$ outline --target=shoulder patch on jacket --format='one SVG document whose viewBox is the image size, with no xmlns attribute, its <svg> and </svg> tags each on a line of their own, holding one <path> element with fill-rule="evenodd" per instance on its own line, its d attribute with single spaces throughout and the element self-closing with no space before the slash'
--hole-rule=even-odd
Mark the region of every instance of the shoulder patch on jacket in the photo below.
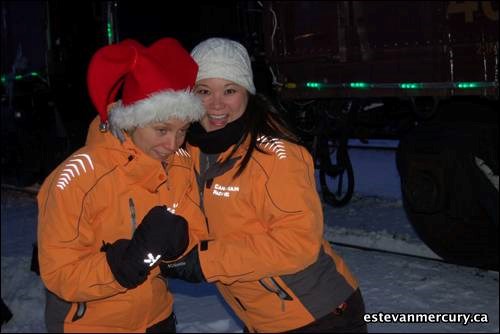
<svg viewBox="0 0 500 334">
<path fill-rule="evenodd" d="M 287 157 L 287 153 L 285 145 L 283 141 L 278 138 L 274 138 L 266 136 L 261 136 L 257 138 L 257 142 L 258 142 L 260 147 L 263 149 L 273 153 L 279 158 L 277 159 L 286 159 Z"/>
<path fill-rule="evenodd" d="M 191 158 L 191 156 L 185 149 L 181 148 L 179 148 L 175 153 L 175 155 L 185 157 Z"/>
<path fill-rule="evenodd" d="M 57 178 L 56 185 L 59 189 L 63 190 L 75 179 L 82 175 L 94 170 L 94 165 L 91 158 L 89 154 L 82 153 L 80 154 L 76 154 L 67 159 L 62 167 L 59 175 Z"/>
<path fill-rule="evenodd" d="M 179 148 L 174 154 L 174 156 L 172 162 L 175 164 L 181 165 L 181 166 L 190 168 L 192 164 L 192 157 L 189 152 L 182 148 Z"/>
</svg>

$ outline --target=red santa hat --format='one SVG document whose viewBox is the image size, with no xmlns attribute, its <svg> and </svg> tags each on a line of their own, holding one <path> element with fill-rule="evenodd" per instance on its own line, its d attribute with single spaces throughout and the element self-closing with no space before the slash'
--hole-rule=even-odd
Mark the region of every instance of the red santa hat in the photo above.
<svg viewBox="0 0 500 334">
<path fill-rule="evenodd" d="M 87 74 L 87 82 L 90 97 L 100 115 L 101 125 L 110 124 L 113 128 L 126 130 L 174 118 L 190 121 L 197 121 L 203 116 L 204 110 L 200 100 L 192 91 L 198 71 L 198 66 L 185 49 L 174 38 L 162 38 L 147 48 L 135 41 L 129 39 L 116 44 L 103 47 L 96 52 L 91 60 Z M 121 100 L 116 102 L 108 112 L 108 105 L 116 101 L 117 95 L 121 89 Z"/>
</svg>

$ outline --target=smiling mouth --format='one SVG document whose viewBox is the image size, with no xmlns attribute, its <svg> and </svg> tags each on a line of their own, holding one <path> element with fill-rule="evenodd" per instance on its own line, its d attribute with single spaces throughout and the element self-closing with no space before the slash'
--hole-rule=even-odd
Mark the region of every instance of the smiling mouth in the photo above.
<svg viewBox="0 0 500 334">
<path fill-rule="evenodd" d="M 219 121 L 224 120 L 228 118 L 228 115 L 224 114 L 222 115 L 208 115 L 208 118 L 211 120 Z"/>
<path fill-rule="evenodd" d="M 209 124 L 212 128 L 213 129 L 218 129 L 224 127 L 225 127 L 228 122 L 229 118 L 229 116 L 228 114 L 218 115 L 209 115 L 211 114 L 207 115 L 207 119 Z"/>
</svg>

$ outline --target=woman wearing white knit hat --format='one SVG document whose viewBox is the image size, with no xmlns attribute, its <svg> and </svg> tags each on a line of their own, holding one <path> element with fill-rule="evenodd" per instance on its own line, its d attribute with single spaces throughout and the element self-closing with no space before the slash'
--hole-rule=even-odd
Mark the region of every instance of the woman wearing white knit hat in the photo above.
<svg viewBox="0 0 500 334">
<path fill-rule="evenodd" d="M 45 180 L 38 195 L 38 236 L 40 275 L 47 290 L 46 309 L 46 324 L 48 332 L 175 332 L 175 317 L 173 313 L 173 296 L 169 291 L 157 265 L 160 260 L 175 260 L 189 248 L 188 243 L 197 243 L 188 234 L 188 221 L 200 225 L 204 222 L 203 214 L 191 198 L 197 198 L 196 182 L 189 155 L 179 147 L 183 143 L 189 124 L 203 116 L 203 106 L 191 90 L 195 83 L 198 67 L 186 50 L 173 38 L 162 38 L 147 48 L 132 39 L 98 49 L 90 62 L 87 78 L 89 94 L 100 117 L 102 133 L 95 131 L 96 139 L 74 153 L 57 167 Z"/>
<path fill-rule="evenodd" d="M 209 234 L 185 256 L 173 264 L 159 267 L 164 275 L 194 282 L 205 281 L 215 283 L 225 300 L 245 324 L 245 332 L 367 332 L 364 320 L 364 305 L 357 281 L 344 262 L 332 249 L 323 236 L 323 217 L 321 203 L 315 186 L 314 165 L 309 152 L 297 143 L 296 137 L 290 132 L 269 103 L 255 91 L 250 59 L 245 48 L 237 42 L 221 38 L 212 38 L 199 43 L 190 53 L 200 67 L 194 92 L 201 97 L 206 113 L 199 123 L 194 123 L 188 134 L 188 149 L 194 160 L 203 207 L 206 215 Z"/>
</svg>

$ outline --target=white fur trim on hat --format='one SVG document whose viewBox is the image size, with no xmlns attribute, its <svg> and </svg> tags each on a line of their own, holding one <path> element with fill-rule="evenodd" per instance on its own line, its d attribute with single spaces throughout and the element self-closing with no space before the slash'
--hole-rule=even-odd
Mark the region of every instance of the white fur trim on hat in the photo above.
<svg viewBox="0 0 500 334">
<path fill-rule="evenodd" d="M 238 42 L 229 39 L 221 38 L 210 38 L 198 44 L 192 51 L 191 55 L 199 67 L 196 81 L 212 78 L 217 78 L 231 81 L 247 89 L 248 93 L 255 94 L 256 90 L 253 81 L 253 76 L 250 59 L 246 48 Z"/>
<path fill-rule="evenodd" d="M 138 127 L 142 127 L 155 122 L 163 122 L 175 118 L 192 122 L 200 120 L 205 112 L 200 99 L 188 90 L 182 91 L 165 90 L 151 95 L 147 98 L 127 106 L 124 106 L 120 101 L 110 110 L 109 115 L 110 125 L 117 129 L 129 130 Z"/>
</svg>

